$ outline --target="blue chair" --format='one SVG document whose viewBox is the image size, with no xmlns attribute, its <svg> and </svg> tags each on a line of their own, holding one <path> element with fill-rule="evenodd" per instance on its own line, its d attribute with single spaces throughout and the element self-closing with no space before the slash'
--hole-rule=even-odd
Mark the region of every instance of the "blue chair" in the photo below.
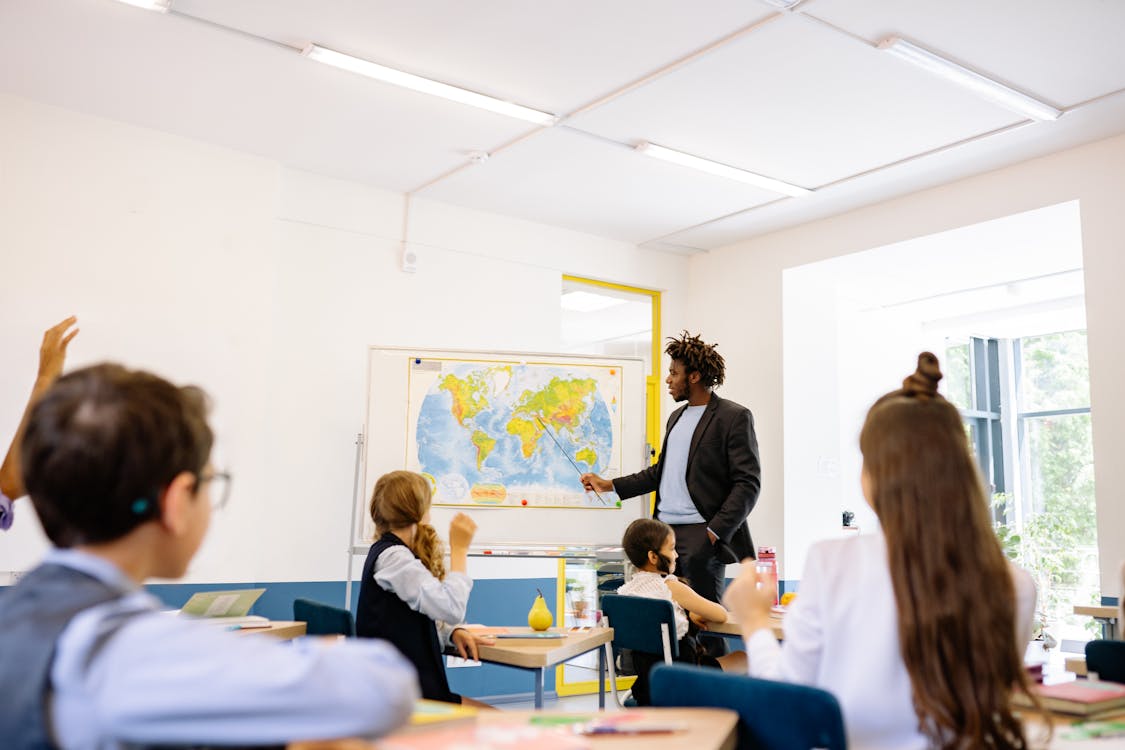
<svg viewBox="0 0 1125 750">
<path fill-rule="evenodd" d="M 817 688 L 753 678 L 745 675 L 727 674 L 717 670 L 684 665 L 657 665 L 650 676 L 653 705 L 668 707 L 704 707 L 732 709 L 739 714 L 737 750 L 809 750 L 814 747 L 829 750 L 846 750 L 846 738 L 839 704 L 833 695 Z"/>
<path fill-rule="evenodd" d="M 1100 680 L 1119 683 L 1125 683 L 1125 641 L 1107 640 L 1094 640 L 1088 642 L 1085 647 L 1087 673 L 1096 672 Z"/>
<path fill-rule="evenodd" d="M 609 660 L 613 666 L 617 654 L 623 649 L 629 649 L 633 655 L 633 662 L 637 672 L 637 680 L 634 684 L 633 693 L 639 704 L 643 705 L 648 702 L 648 671 L 652 665 L 662 659 L 666 665 L 679 657 L 679 642 L 676 636 L 674 613 L 671 602 L 664 600 L 615 594 L 606 594 L 601 597 L 601 607 L 610 627 L 614 629 L 613 650 Z M 615 676 L 611 665 L 611 680 Z"/>
<path fill-rule="evenodd" d="M 293 603 L 294 620 L 307 622 L 307 635 L 344 635 L 353 638 L 356 634 L 353 614 L 348 610 L 324 604 L 309 599 L 297 598 Z"/>
</svg>

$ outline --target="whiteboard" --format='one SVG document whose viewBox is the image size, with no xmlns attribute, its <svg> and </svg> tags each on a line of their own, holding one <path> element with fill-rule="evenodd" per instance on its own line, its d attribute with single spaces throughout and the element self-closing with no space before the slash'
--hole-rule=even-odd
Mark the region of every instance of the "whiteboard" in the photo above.
<svg viewBox="0 0 1125 750">
<path fill-rule="evenodd" d="M 435 490 L 431 521 L 444 539 L 453 514 L 466 511 L 479 525 L 473 546 L 566 546 L 619 545 L 625 528 L 648 508 L 644 497 L 620 501 L 613 492 L 598 498 L 582 491 L 578 471 L 595 470 L 607 479 L 632 473 L 646 467 L 644 363 L 640 358 L 614 358 L 522 352 L 495 352 L 371 347 L 368 353 L 367 413 L 352 536 L 355 551 L 365 550 L 375 533 L 367 508 L 377 478 L 390 471 L 404 469 L 425 473 Z"/>
</svg>

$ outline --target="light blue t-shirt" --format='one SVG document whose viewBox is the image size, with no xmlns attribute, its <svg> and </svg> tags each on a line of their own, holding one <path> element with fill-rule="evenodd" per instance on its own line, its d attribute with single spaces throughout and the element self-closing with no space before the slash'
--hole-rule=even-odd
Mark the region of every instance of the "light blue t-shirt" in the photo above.
<svg viewBox="0 0 1125 750">
<path fill-rule="evenodd" d="M 686 482 L 686 472 L 691 441 L 695 430 L 708 405 L 687 406 L 669 434 L 663 459 L 664 463 L 659 488 L 660 500 L 658 514 L 658 519 L 670 525 L 704 523 L 705 519 L 699 513 L 691 499 Z"/>
</svg>

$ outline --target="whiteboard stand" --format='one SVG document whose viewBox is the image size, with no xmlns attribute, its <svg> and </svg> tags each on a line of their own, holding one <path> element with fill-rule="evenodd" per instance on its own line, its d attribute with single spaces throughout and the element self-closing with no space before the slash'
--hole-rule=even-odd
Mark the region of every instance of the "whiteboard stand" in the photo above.
<svg viewBox="0 0 1125 750">
<path fill-rule="evenodd" d="M 355 443 L 356 449 L 351 519 L 347 549 L 347 563 L 344 608 L 350 611 L 351 607 L 351 594 L 353 575 L 352 571 L 353 559 L 356 553 L 356 548 L 352 543 L 355 531 L 357 519 L 357 509 L 359 505 L 359 497 L 363 467 L 364 432 L 358 432 Z"/>
</svg>

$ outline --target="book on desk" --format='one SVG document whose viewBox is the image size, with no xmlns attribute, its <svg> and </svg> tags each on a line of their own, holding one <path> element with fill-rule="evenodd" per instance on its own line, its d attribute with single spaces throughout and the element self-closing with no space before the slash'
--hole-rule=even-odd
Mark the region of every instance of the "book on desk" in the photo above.
<svg viewBox="0 0 1125 750">
<path fill-rule="evenodd" d="M 1083 680 L 1047 685 L 1033 685 L 1032 688 L 1048 711 L 1088 718 L 1098 718 L 1125 711 L 1125 684 L 1112 683 L 1088 680 Z M 1015 693 L 1014 702 L 1021 707 L 1030 708 L 1032 704 L 1028 696 L 1022 693 Z"/>
</svg>

